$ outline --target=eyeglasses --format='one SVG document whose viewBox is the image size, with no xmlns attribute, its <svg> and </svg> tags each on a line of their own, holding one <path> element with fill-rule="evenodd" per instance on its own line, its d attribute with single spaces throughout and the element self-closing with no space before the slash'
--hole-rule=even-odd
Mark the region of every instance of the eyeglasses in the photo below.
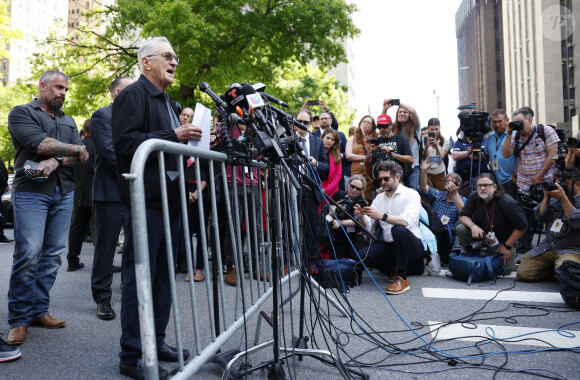
<svg viewBox="0 0 580 380">
<path fill-rule="evenodd" d="M 389 176 L 386 176 L 384 177 L 379 177 L 378 180 L 382 182 L 385 181 L 383 182 L 387 182 L 393 177 Z"/>
<path fill-rule="evenodd" d="M 379 124 L 381 125 L 377 125 L 379 129 L 385 129 L 389 128 L 392 124 Z"/>
<path fill-rule="evenodd" d="M 173 58 L 179 64 L 180 61 L 178 57 L 174 54 L 172 54 L 168 52 L 164 53 L 147 55 L 147 57 L 160 56 L 164 57 L 168 62 L 171 62 Z"/>
<path fill-rule="evenodd" d="M 350 187 L 356 190 L 361 191 L 364 189 L 361 187 L 360 188 L 351 184 L 349 184 Z"/>
<path fill-rule="evenodd" d="M 309 126 L 311 122 L 308 120 L 297 120 L 299 119 L 295 120 L 307 126 L 308 124 Z"/>
<path fill-rule="evenodd" d="M 373 124 L 372 121 L 364 120 L 366 121 L 362 121 L 362 124 L 371 125 Z"/>
<path fill-rule="evenodd" d="M 477 188 L 485 189 L 486 188 L 494 185 L 493 183 L 489 183 L 487 184 L 477 184 Z"/>
</svg>

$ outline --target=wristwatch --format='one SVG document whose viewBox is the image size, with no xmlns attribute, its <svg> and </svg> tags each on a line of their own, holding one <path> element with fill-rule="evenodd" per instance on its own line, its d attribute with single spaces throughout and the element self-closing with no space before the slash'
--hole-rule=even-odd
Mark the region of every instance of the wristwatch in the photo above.
<svg viewBox="0 0 580 380">
<path fill-rule="evenodd" d="M 509 250 L 513 249 L 512 248 L 512 246 L 510 246 L 504 243 L 502 243 L 503 246 Z"/>
<path fill-rule="evenodd" d="M 60 166 L 62 166 L 63 162 L 64 159 L 62 155 L 54 155 L 54 159 L 55 158 L 59 165 Z"/>
<path fill-rule="evenodd" d="M 382 221 L 385 222 L 387 221 L 388 215 L 389 214 L 384 213 L 382 217 Z"/>
</svg>

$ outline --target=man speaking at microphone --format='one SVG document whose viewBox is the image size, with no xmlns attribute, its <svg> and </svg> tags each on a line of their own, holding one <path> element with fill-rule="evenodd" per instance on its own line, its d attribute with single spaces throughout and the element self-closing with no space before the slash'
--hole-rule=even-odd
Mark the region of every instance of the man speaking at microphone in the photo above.
<svg viewBox="0 0 580 380">
<path fill-rule="evenodd" d="M 113 141 L 118 164 L 118 175 L 129 172 L 134 154 L 139 146 L 148 139 L 157 138 L 174 142 L 182 142 L 201 139 L 201 128 L 190 124 L 180 125 L 178 117 L 180 107 L 166 93 L 167 88 L 172 84 L 179 61 L 169 41 L 164 37 L 155 37 L 145 42 L 139 49 L 138 58 L 141 74 L 138 80 L 124 89 L 113 103 L 112 116 Z M 169 319 L 171 308 L 171 298 L 169 282 L 169 268 L 166 253 L 166 240 L 164 235 L 161 189 L 159 181 L 159 162 L 154 154 L 148 159 L 144 174 L 150 270 L 158 360 L 176 362 L 178 358 L 177 350 L 165 342 L 165 332 Z M 123 268 L 121 312 L 121 325 L 122 329 L 119 373 L 136 379 L 144 379 L 144 364 L 142 359 L 135 266 L 135 251 L 132 221 L 129 217 Z M 178 238 L 181 227 L 179 211 L 179 196 L 178 159 L 176 155 L 165 154 L 165 174 L 169 206 L 169 216 L 174 258 L 176 258 Z M 130 207 L 129 188 L 129 181 L 119 180 L 121 200 Z M 158 375 L 163 379 L 168 376 L 168 372 L 160 366 Z M 185 349 L 183 353 L 184 360 L 189 357 L 189 352 Z"/>
</svg>

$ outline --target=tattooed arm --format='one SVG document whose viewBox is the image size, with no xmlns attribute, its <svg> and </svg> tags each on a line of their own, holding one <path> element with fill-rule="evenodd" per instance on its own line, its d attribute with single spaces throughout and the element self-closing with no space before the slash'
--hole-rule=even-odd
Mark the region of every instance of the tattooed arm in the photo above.
<svg viewBox="0 0 580 380">
<path fill-rule="evenodd" d="M 45 137 L 38 146 L 36 153 L 47 156 L 62 155 L 64 159 L 62 166 L 71 166 L 79 162 L 85 162 L 89 158 L 89 154 L 84 146 L 64 143 L 49 137 Z"/>
</svg>

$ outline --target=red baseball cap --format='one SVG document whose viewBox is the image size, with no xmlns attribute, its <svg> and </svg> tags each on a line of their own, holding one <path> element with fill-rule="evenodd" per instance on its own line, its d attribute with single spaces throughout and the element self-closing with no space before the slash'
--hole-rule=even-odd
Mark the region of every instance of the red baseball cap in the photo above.
<svg viewBox="0 0 580 380">
<path fill-rule="evenodd" d="M 377 119 L 377 125 L 388 125 L 392 124 L 392 120 L 391 117 L 385 114 L 381 114 Z"/>
</svg>

